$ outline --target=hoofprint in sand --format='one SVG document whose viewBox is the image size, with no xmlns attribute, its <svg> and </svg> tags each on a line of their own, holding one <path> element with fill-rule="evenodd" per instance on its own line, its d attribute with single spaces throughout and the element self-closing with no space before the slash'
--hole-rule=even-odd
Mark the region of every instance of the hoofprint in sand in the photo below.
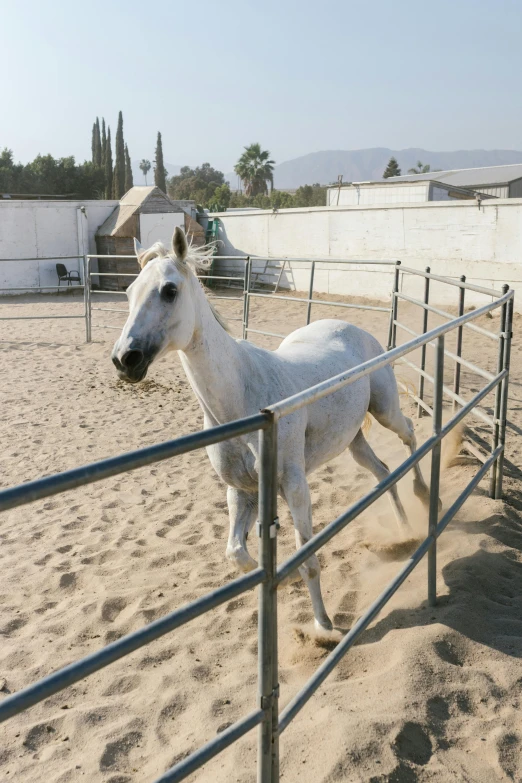
<svg viewBox="0 0 522 783">
<path fill-rule="evenodd" d="M 281 781 L 517 781 L 521 775 L 521 565 L 520 347 L 513 345 L 510 421 L 519 430 L 509 429 L 504 501 L 489 500 L 486 480 L 439 541 L 438 571 L 439 607 L 426 607 L 426 563 L 419 566 L 281 739 Z M 237 576 L 224 557 L 228 525 L 225 491 L 202 451 L 5 513 L 0 520 L 0 698 Z M 257 596 L 251 592 L 111 666 L 1 726 L 0 760 L 1 780 L 59 783 L 82 780 L 118 783 L 150 780 L 256 705 Z M 117 332 L 99 329 L 96 323 L 123 323 L 118 314 L 95 313 L 92 344 L 85 346 L 82 321 L 1 322 L 2 377 L 0 414 L 2 487 L 201 429 L 202 417 L 175 354 L 160 360 L 142 385 L 130 386 L 115 379 L 109 353 Z M 397 571 L 405 555 L 387 499 L 383 497 L 320 552 L 325 602 L 338 628 L 348 628 Z M 295 581 L 279 590 L 281 706 L 285 705 L 328 652 L 311 640 L 312 612 L 303 582 Z M 373 479 L 345 453 L 310 477 L 315 530 L 320 529 L 372 486 Z M 195 774 L 191 780 L 250 783 L 255 777 L 255 731 Z M 304 306 L 288 302 L 252 300 L 251 325 L 284 334 L 304 323 Z M 66 296 L 1 301 L 4 314 L 81 313 L 80 300 Z M 455 443 L 447 447 L 441 494 L 445 508 L 473 475 L 477 463 L 451 464 Z M 340 317 L 360 325 L 385 343 L 386 316 L 317 305 L 312 319 Z M 392 467 L 404 459 L 403 447 L 395 436 L 374 423 L 368 439 L 381 459 Z M 463 355 L 486 369 L 495 371 L 494 345 L 466 329 Z M 398 488 L 416 531 L 422 536 L 427 526 L 425 511 L 412 494 L 408 476 Z M 280 560 L 294 551 L 294 537 L 290 516 L 281 502 Z M 465 370 L 461 386 L 466 397 L 482 386 L 482 381 Z M 401 305 L 401 319 L 413 328 L 420 327 L 420 311 Z M 422 419 L 417 426 L 419 442 L 430 433 L 430 420 Z M 236 303 L 221 302 L 223 315 L 238 316 Z M 259 344 L 276 348 L 277 339 L 258 337 Z M 415 416 L 415 408 L 403 397 L 403 412 Z M 469 420 L 479 433 L 487 433 L 480 423 Z"/>
</svg>

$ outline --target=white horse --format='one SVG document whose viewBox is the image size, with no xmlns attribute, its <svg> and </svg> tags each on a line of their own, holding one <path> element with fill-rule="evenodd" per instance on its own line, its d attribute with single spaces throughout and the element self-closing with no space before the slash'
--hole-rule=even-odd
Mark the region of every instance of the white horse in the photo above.
<svg viewBox="0 0 522 783">
<path fill-rule="evenodd" d="M 208 262 L 208 251 L 189 248 L 184 232 L 176 227 L 170 253 L 159 243 L 145 251 L 135 239 L 136 252 L 142 271 L 128 289 L 129 316 L 111 356 L 121 378 L 134 383 L 141 381 L 154 360 L 170 350 L 177 350 L 188 379 L 203 411 L 205 429 L 249 415 L 383 353 L 383 349 L 369 333 L 340 320 L 320 320 L 297 330 L 286 337 L 276 351 L 265 350 L 249 342 L 231 337 L 206 297 L 203 288 L 192 270 Z M 396 433 L 411 452 L 417 447 L 412 422 L 402 414 L 393 370 L 389 365 L 279 421 L 278 441 L 278 492 L 286 500 L 294 522 L 297 548 L 312 537 L 312 513 L 307 475 L 349 448 L 356 462 L 373 473 L 379 482 L 390 474 L 386 465 L 380 461 L 366 441 L 361 428 L 368 411 L 380 424 Z M 258 461 L 258 433 L 252 433 L 207 448 L 211 465 L 226 484 L 230 523 L 226 556 L 245 572 L 257 566 L 247 550 L 247 535 L 257 517 Z M 317 628 L 326 631 L 333 629 L 321 596 L 319 559 L 313 554 L 299 570 L 309 589 Z M 416 464 L 414 479 L 414 492 L 427 506 L 430 493 Z M 409 526 L 395 486 L 389 492 L 400 526 Z"/>
</svg>

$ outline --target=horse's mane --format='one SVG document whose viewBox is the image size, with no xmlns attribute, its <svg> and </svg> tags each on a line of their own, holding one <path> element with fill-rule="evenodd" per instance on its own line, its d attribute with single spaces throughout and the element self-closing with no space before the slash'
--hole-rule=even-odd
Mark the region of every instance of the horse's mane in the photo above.
<svg viewBox="0 0 522 783">
<path fill-rule="evenodd" d="M 215 252 L 215 243 L 209 243 L 202 246 L 195 246 L 191 240 L 188 244 L 188 250 L 185 259 L 181 261 L 175 257 L 175 255 L 167 250 L 162 242 L 157 242 L 150 247 L 140 258 L 140 263 L 142 267 L 155 258 L 167 258 L 171 260 L 181 274 L 187 275 L 187 267 L 193 272 L 195 276 L 202 272 L 206 271 L 210 268 Z M 214 316 L 220 325 L 228 332 L 230 331 L 228 324 L 207 297 L 208 304 Z M 202 288 L 204 288 L 200 281 L 198 280 Z"/>
</svg>

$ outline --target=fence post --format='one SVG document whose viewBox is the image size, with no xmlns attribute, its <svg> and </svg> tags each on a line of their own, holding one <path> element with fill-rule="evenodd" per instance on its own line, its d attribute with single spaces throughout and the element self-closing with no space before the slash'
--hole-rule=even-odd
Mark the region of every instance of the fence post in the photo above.
<svg viewBox="0 0 522 783">
<path fill-rule="evenodd" d="M 497 368 L 497 374 L 501 372 L 504 366 L 506 339 L 507 303 L 502 306 L 500 320 L 498 347 Z M 501 400 L 503 382 L 497 386 L 495 391 L 494 414 L 494 423 L 492 437 L 492 452 L 498 447 L 500 440 Z M 497 482 L 499 459 L 492 464 L 490 476 L 490 498 L 497 498 Z M 504 295 L 510 287 L 506 284 L 501 288 Z"/>
<path fill-rule="evenodd" d="M 456 361 L 454 373 L 454 383 L 453 388 L 454 394 L 458 395 L 460 390 L 460 383 L 461 367 L 460 362 Z M 457 331 L 456 355 L 461 358 L 462 352 L 463 330 L 463 326 L 460 326 Z M 459 290 L 459 298 L 458 315 L 459 317 L 464 314 L 465 300 L 465 288 L 461 287 Z M 452 409 L 453 413 L 456 411 L 457 405 L 457 401 L 453 399 Z M 466 280 L 466 275 L 461 275 L 460 280 L 463 284 Z"/>
<path fill-rule="evenodd" d="M 400 260 L 397 260 L 395 266 L 394 281 L 392 295 L 388 339 L 388 343 L 387 350 L 390 350 L 395 347 L 396 341 L 396 327 L 394 322 L 397 318 L 397 312 L 398 300 L 397 295 L 399 288 L 399 282 Z"/>
<path fill-rule="evenodd" d="M 441 432 L 442 422 L 444 360 L 444 335 L 437 338 L 435 357 L 434 382 L 433 417 L 433 434 L 437 435 Z M 441 449 L 441 442 L 439 441 L 432 450 L 429 514 L 429 535 L 433 535 L 438 522 Z M 436 605 L 436 563 L 437 543 L 435 538 L 428 551 L 428 603 L 431 607 Z"/>
<path fill-rule="evenodd" d="M 83 260 L 84 286 L 85 323 L 86 331 L 86 342 L 91 343 L 91 319 L 92 315 L 91 310 L 91 289 L 90 266 L 90 258 L 86 255 L 84 255 Z"/>
<path fill-rule="evenodd" d="M 499 420 L 500 418 L 499 441 L 502 449 L 497 462 L 495 490 L 494 498 L 499 500 L 502 496 L 503 468 L 504 468 L 507 413 L 510 361 L 514 300 L 513 295 L 506 305 L 506 313 L 504 321 L 504 330 L 503 369 L 507 370 L 508 374 L 505 379 L 501 382 Z"/>
<path fill-rule="evenodd" d="M 424 302 L 427 306 L 429 302 L 430 278 L 426 276 L 425 280 L 424 293 Z M 425 333 L 428 331 L 428 320 L 429 312 L 425 307 L 423 310 L 423 321 L 422 332 Z M 419 398 L 424 401 L 424 394 L 425 378 L 421 373 L 419 383 Z M 420 365 L 422 370 L 425 371 L 426 361 L 426 350 L 427 346 L 423 345 L 421 349 L 421 356 Z M 418 418 L 422 417 L 424 412 L 422 407 L 419 403 L 417 414 Z M 431 270 L 429 266 L 425 268 L 425 272 L 429 275 Z"/>
<path fill-rule="evenodd" d="M 307 307 L 307 316 L 306 325 L 310 324 L 311 310 L 312 306 L 313 288 L 314 284 L 315 266 L 316 261 L 312 261 L 310 276 L 309 289 L 308 299 L 309 299 Z"/>
<path fill-rule="evenodd" d="M 271 413 L 271 420 L 268 428 L 260 431 L 259 515 L 258 530 L 259 537 L 259 564 L 266 572 L 267 576 L 264 582 L 260 585 L 258 629 L 258 665 L 260 706 L 265 712 L 265 716 L 259 728 L 257 783 L 279 783 L 279 773 L 278 698 L 279 694 L 277 639 L 277 588 L 273 582 L 277 566 L 277 532 L 279 525 L 277 515 L 277 422 Z"/>
<path fill-rule="evenodd" d="M 251 259 L 249 255 L 246 260 L 244 275 L 244 292 L 243 315 L 243 339 L 247 339 L 249 314 L 249 295 L 250 285 L 251 263 Z"/>
</svg>

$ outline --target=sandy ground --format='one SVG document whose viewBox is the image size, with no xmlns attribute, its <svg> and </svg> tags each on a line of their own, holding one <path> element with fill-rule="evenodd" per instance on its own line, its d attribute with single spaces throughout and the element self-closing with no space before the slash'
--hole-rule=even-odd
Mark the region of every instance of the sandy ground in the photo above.
<svg viewBox="0 0 522 783">
<path fill-rule="evenodd" d="M 504 501 L 489 500 L 485 480 L 440 540 L 438 570 L 439 606 L 426 606 L 426 564 L 422 563 L 281 738 L 281 779 L 286 783 L 453 781 L 522 781 L 520 704 L 522 679 L 521 522 L 522 348 L 514 339 L 509 438 Z M 236 575 L 224 557 L 228 523 L 224 487 L 215 476 L 204 452 L 197 452 L 5 513 L 0 520 L 0 698 L 220 585 Z M 257 597 L 253 591 L 116 663 L 6 723 L 0 729 L 0 778 L 21 783 L 91 781 L 118 783 L 149 781 L 256 705 Z M 0 484 L 4 487 L 197 430 L 203 424 L 200 411 L 175 354 L 153 366 L 145 383 L 134 387 L 118 381 L 108 356 L 117 332 L 98 328 L 97 323 L 123 323 L 118 314 L 95 313 L 92 344 L 85 345 L 82 320 L 0 322 L 0 348 L 2 352 Z M 387 499 L 382 498 L 324 549 L 321 555 L 324 598 L 337 626 L 347 630 L 400 567 L 404 553 Z M 308 637 L 313 613 L 303 584 L 297 581 L 279 591 L 281 706 L 285 705 L 328 653 Z M 318 530 L 371 487 L 374 480 L 345 454 L 310 477 L 315 526 Z M 249 783 L 255 779 L 255 731 L 191 777 L 204 783 Z M 251 325 L 284 334 L 303 323 L 304 305 L 258 300 L 251 307 Z M 81 302 L 64 295 L 0 303 L 2 314 L 79 314 Z M 386 315 L 316 306 L 312 318 L 345 317 L 386 341 Z M 444 468 L 441 497 L 446 508 L 478 468 L 469 458 Z M 369 438 L 380 458 L 395 467 L 404 457 L 398 439 L 374 423 Z M 494 344 L 467 330 L 463 355 L 487 369 L 495 370 Z M 419 537 L 427 527 L 426 514 L 413 497 L 408 477 L 399 488 Z M 293 532 L 287 509 L 281 504 L 280 560 L 293 550 Z M 483 381 L 465 370 L 462 383 L 464 397 L 481 387 Z M 420 312 L 401 304 L 401 318 L 414 329 L 420 326 Z M 228 317 L 240 315 L 238 302 L 223 302 L 220 309 Z M 420 440 L 428 435 L 431 422 L 424 418 L 417 425 Z M 469 419 L 477 435 L 488 435 L 486 426 Z M 258 342 L 274 349 L 278 340 L 256 336 Z M 410 400 L 403 398 L 405 412 L 416 413 Z M 454 366 L 447 360 L 447 380 L 450 384 Z M 447 461 L 456 449 L 446 444 Z M 494 318 L 483 325 L 499 328 Z"/>
</svg>

